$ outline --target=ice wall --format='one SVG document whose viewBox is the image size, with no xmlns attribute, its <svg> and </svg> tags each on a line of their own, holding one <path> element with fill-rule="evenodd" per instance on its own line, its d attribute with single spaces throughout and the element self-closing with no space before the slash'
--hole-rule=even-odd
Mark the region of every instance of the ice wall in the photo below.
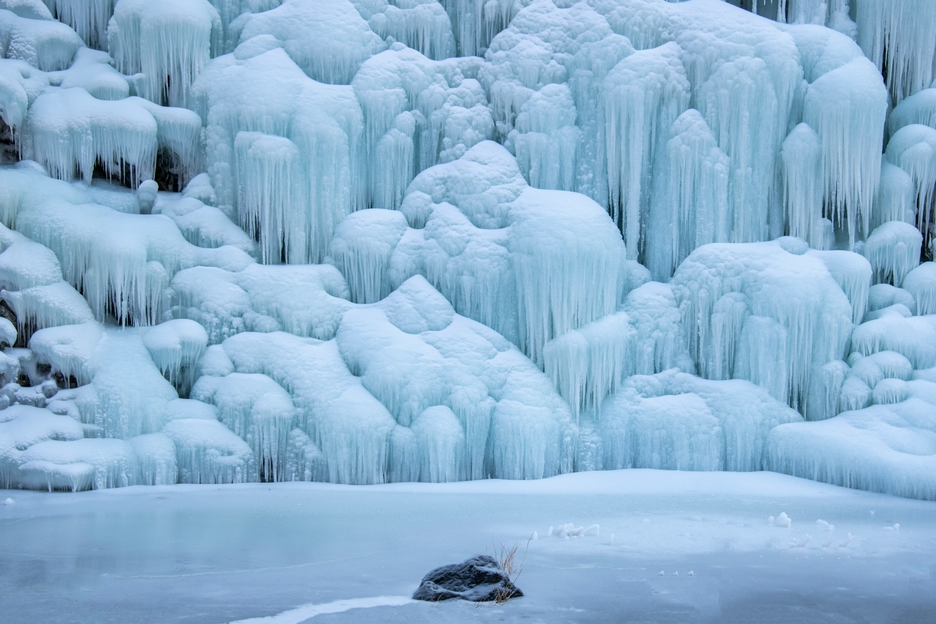
<svg viewBox="0 0 936 624">
<path fill-rule="evenodd" d="M 932 430 L 926 411 L 936 403 L 936 278 L 932 263 L 936 193 L 933 7 L 925 0 L 785 0 L 774 2 L 627 0 L 222 0 L 118 1 L 0 0 L 0 485 L 71 490 L 140 484 L 310 480 L 356 483 L 538 477 L 585 469 L 777 470 L 845 485 L 931 499 Z"/>
</svg>

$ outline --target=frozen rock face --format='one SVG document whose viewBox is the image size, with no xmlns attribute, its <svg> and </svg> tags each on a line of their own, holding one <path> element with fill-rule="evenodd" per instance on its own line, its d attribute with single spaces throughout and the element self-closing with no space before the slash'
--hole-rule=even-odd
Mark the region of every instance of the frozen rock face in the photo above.
<svg viewBox="0 0 936 624">
<path fill-rule="evenodd" d="M 936 226 L 936 94 L 934 69 L 936 10 L 930 0 L 666 0 L 164 0 L 0 0 L 0 486 L 71 490 L 141 484 L 316 480 L 350 483 L 540 477 L 588 469 L 772 470 L 886 492 L 934 499 L 936 372 Z"/>
</svg>

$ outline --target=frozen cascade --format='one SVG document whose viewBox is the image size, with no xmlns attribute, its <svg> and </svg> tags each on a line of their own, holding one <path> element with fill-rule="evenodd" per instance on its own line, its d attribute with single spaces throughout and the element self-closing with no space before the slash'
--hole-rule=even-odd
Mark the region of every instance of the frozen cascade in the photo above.
<svg viewBox="0 0 936 624">
<path fill-rule="evenodd" d="M 696 109 L 689 109 L 678 117 L 672 127 L 672 138 L 666 143 L 666 174 L 656 177 L 657 190 L 651 195 L 650 212 L 647 224 L 646 263 L 657 280 L 666 281 L 677 267 L 696 247 L 713 242 L 731 242 L 733 220 L 728 197 L 730 169 L 729 159 L 719 147 L 702 115 Z"/>
<path fill-rule="evenodd" d="M 912 297 L 916 305 L 916 313 L 922 316 L 936 314 L 936 262 L 925 262 L 907 273 L 902 282 L 902 286 Z"/>
<path fill-rule="evenodd" d="M 668 44 L 657 49 L 637 52 L 618 63 L 605 79 L 602 91 L 601 111 L 603 115 L 605 144 L 598 154 L 603 157 L 608 178 L 608 196 L 613 218 L 621 228 L 630 259 L 636 258 L 641 246 L 641 219 L 646 210 L 651 190 L 647 185 L 650 168 L 657 150 L 665 140 L 667 131 L 689 104 L 690 99 L 689 86 L 677 44 Z"/>
<path fill-rule="evenodd" d="M 404 0 L 395 4 L 385 0 L 370 2 L 363 0 L 352 0 L 358 11 L 377 35 L 384 39 L 390 37 L 405 44 L 430 58 L 438 60 L 456 56 L 456 43 L 449 16 L 441 4 L 435 0 Z"/>
<path fill-rule="evenodd" d="M 900 167 L 910 175 L 914 189 L 914 202 L 916 206 L 916 226 L 923 234 L 926 244 L 933 238 L 933 221 L 936 216 L 934 205 L 936 201 L 936 129 L 918 124 L 912 124 L 903 127 L 896 131 L 888 143 L 885 155 L 888 161 Z"/>
<path fill-rule="evenodd" d="M 821 170 L 822 147 L 820 136 L 808 125 L 803 123 L 796 126 L 783 142 L 781 153 L 785 218 L 788 225 L 788 234 L 806 240 L 812 248 L 820 249 L 824 248 L 821 228 L 823 191 L 816 174 Z"/>
<path fill-rule="evenodd" d="M 529 188 L 520 174 L 515 160 L 504 148 L 490 141 L 473 146 L 461 159 L 426 170 L 412 182 L 401 209 L 412 229 L 400 235 L 401 223 L 390 220 L 378 211 L 371 219 L 368 211 L 348 218 L 355 222 L 370 221 L 370 228 L 342 226 L 341 243 L 335 242 L 337 263 L 353 271 L 347 279 L 356 288 L 365 283 L 398 285 L 416 273 L 422 274 L 451 301 L 458 312 L 490 326 L 515 343 L 536 362 L 541 365 L 546 341 L 616 311 L 624 268 L 624 247 L 616 233 L 608 230 L 609 217 L 596 203 L 581 195 L 560 191 L 549 191 Z M 378 279 L 364 263 L 348 256 L 350 251 L 368 256 L 374 243 L 357 243 L 353 237 L 366 237 L 396 245 L 390 257 L 387 277 Z"/>
<path fill-rule="evenodd" d="M 140 95 L 156 103 L 177 106 L 190 105 L 190 87 L 209 59 L 220 51 L 222 33 L 219 13 L 207 0 L 165 0 L 155 5 L 147 0 L 118 0 L 107 29 L 108 47 L 118 70 L 127 75 L 141 73 Z"/>
<path fill-rule="evenodd" d="M 294 407 L 289 393 L 266 375 L 233 373 L 223 377 L 203 375 L 192 389 L 192 398 L 217 406 L 218 420 L 230 428 L 232 432 L 245 440 L 250 447 L 258 470 L 256 479 L 262 482 L 283 481 L 286 475 L 288 438 L 295 419 Z"/>
<path fill-rule="evenodd" d="M 887 95 L 878 72 L 867 59 L 860 57 L 822 75 L 809 85 L 803 105 L 803 118 L 820 136 L 822 145 L 823 199 L 828 204 L 827 213 L 837 228 L 846 227 L 852 246 L 857 235 L 866 236 L 870 229 L 872 205 L 878 189 L 881 166 L 880 146 L 887 113 Z"/>
<path fill-rule="evenodd" d="M 260 215 L 261 227 L 264 221 L 281 229 L 263 234 L 273 250 L 282 249 L 280 241 L 288 241 L 289 263 L 319 262 L 325 254 L 337 223 L 360 204 L 357 175 L 360 167 L 359 140 L 363 127 L 361 110 L 351 87 L 327 85 L 310 80 L 282 49 L 254 49 L 250 45 L 263 37 L 259 37 L 239 46 L 235 53 L 219 57 L 207 65 L 193 87 L 198 110 L 205 123 L 207 166 L 219 205 L 232 215 L 256 213 L 265 204 L 273 215 Z M 289 171 L 282 168 L 290 153 L 294 154 L 296 171 L 307 172 L 296 176 L 294 188 L 283 179 Z M 239 132 L 257 133 L 289 139 L 298 151 L 298 157 L 284 141 L 249 134 L 241 138 L 240 150 L 236 146 Z M 292 203 L 288 221 L 276 211 L 285 210 L 286 191 Z M 241 207 L 242 201 L 259 201 L 258 205 Z M 275 181 L 262 176 L 271 174 L 279 176 Z M 288 225 L 303 229 L 286 232 Z M 277 254 L 272 259 L 278 262 L 281 255 Z"/>
<path fill-rule="evenodd" d="M 887 85 L 893 99 L 898 102 L 922 89 L 929 87 L 936 77 L 936 47 L 930 34 L 936 30 L 936 6 L 926 0 L 856 0 L 858 32 L 857 40 L 865 53 L 887 78 Z"/>
<path fill-rule="evenodd" d="M 875 283 L 891 283 L 896 286 L 902 284 L 905 276 L 919 264 L 923 240 L 921 232 L 911 225 L 900 221 L 893 221 L 883 224 L 875 229 L 866 241 L 863 252 L 872 265 Z"/>
<path fill-rule="evenodd" d="M 322 4 L 299 0 L 112 1 L 0 0 L 0 151 L 5 162 L 32 159 L 0 168 L 0 294 L 11 322 L 0 321 L 2 349 L 0 369 L 0 485 L 67 490 L 147 484 L 317 480 L 351 483 L 541 477 L 575 470 L 632 467 L 722 470 L 780 470 L 849 485 L 930 498 L 933 429 L 926 416 L 936 402 L 935 281 L 920 252 L 930 253 L 935 143 L 924 31 L 932 12 L 918 0 L 794 0 L 752 4 L 757 16 L 727 2 L 636 0 L 339 0 Z"/>
<path fill-rule="evenodd" d="M 703 377 L 720 378 L 729 370 L 737 377 L 763 382 L 778 400 L 800 406 L 809 387 L 809 378 L 813 367 L 842 357 L 852 328 L 853 308 L 820 257 L 809 251 L 804 242 L 800 248 L 782 240 L 774 242 L 737 245 L 716 244 L 700 247 L 677 269 L 672 282 L 687 331 L 687 343 Z M 746 308 L 739 313 L 717 314 L 723 297 L 737 298 L 739 293 Z M 733 331 L 718 330 L 719 325 L 727 321 Z"/>
<path fill-rule="evenodd" d="M 88 46 L 98 49 L 106 49 L 107 45 L 106 33 L 109 21 L 113 14 L 117 0 L 86 0 L 79 2 L 71 0 L 43 0 L 54 17 L 72 27 Z"/>
</svg>

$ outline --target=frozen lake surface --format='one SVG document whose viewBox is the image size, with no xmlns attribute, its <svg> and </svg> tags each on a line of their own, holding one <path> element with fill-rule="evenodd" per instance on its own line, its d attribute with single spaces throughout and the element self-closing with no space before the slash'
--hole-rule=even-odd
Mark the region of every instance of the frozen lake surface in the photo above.
<svg viewBox="0 0 936 624">
<path fill-rule="evenodd" d="M 936 623 L 936 503 L 849 490 L 771 473 L 699 473 L 632 470 L 573 474 L 539 481 L 484 481 L 434 485 L 341 486 L 315 483 L 140 487 L 67 494 L 7 490 L 0 495 L 0 577 L 0 618 L 5 624 L 75 622 L 181 622 L 220 624 L 258 617 L 267 624 L 346 622 L 689 622 Z M 517 544 L 525 557 L 517 583 L 526 596 L 502 606 L 408 601 L 423 575 L 434 567 Z M 601 526 L 580 537 L 558 538 L 562 525 Z"/>
</svg>

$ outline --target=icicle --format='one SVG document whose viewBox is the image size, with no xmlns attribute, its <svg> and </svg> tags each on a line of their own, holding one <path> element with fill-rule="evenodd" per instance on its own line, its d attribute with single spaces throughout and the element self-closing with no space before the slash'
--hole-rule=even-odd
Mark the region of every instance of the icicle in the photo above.
<svg viewBox="0 0 936 624">
<path fill-rule="evenodd" d="M 733 220 L 728 201 L 730 163 L 728 157 L 719 148 L 707 124 L 698 111 L 690 108 L 677 119 L 672 128 L 672 138 L 667 142 L 665 156 L 660 158 L 654 181 L 656 191 L 652 194 L 644 254 L 647 264 L 656 279 L 666 281 L 683 259 L 699 246 L 714 242 L 726 242 L 730 241 Z"/>
<path fill-rule="evenodd" d="M 182 390 L 181 394 L 186 396 L 194 380 L 195 367 L 208 345 L 208 335 L 202 326 L 190 320 L 179 319 L 165 322 L 146 331 L 143 335 L 143 341 L 154 362 L 169 382 Z"/>
<path fill-rule="evenodd" d="M 269 264 L 290 261 L 302 262 L 309 256 L 306 235 L 312 228 L 310 221 L 311 214 L 306 210 L 297 210 L 296 205 L 300 196 L 297 187 L 299 151 L 295 144 L 289 139 L 252 132 L 238 132 L 234 143 L 237 166 L 237 179 L 239 194 L 237 205 L 238 222 L 251 238 L 259 240 L 262 261 Z"/>
<path fill-rule="evenodd" d="M 214 420 L 192 419 L 171 420 L 162 430 L 175 444 L 179 483 L 205 484 L 250 482 L 256 473 L 253 465 L 255 460 L 248 445 L 221 423 Z"/>
<path fill-rule="evenodd" d="M 599 150 L 600 166 L 606 172 L 608 193 L 612 216 L 623 232 L 629 260 L 636 258 L 641 248 L 641 227 L 651 189 L 648 183 L 651 165 L 657 149 L 665 138 L 668 129 L 689 104 L 689 84 L 680 57 L 680 48 L 674 42 L 653 50 L 637 52 L 621 61 L 606 77 L 602 88 L 601 105 L 604 126 L 603 147 Z"/>
<path fill-rule="evenodd" d="M 907 274 L 919 265 L 923 237 L 915 227 L 907 223 L 894 221 L 886 223 L 876 228 L 866 242 L 862 253 L 870 261 L 874 274 L 875 283 L 889 283 L 900 285 Z"/>
<path fill-rule="evenodd" d="M 936 31 L 936 5 L 928 0 L 858 0 L 857 4 L 858 42 L 866 55 L 887 78 L 887 86 L 896 103 L 933 83 L 936 64 L 936 45 L 931 34 Z"/>
<path fill-rule="evenodd" d="M 902 287 L 911 294 L 916 304 L 916 315 L 931 315 L 936 314 L 936 262 L 926 262 L 909 272 L 902 281 Z"/>
<path fill-rule="evenodd" d="M 251 448 L 257 470 L 256 479 L 263 482 L 286 481 L 289 439 L 295 417 L 295 410 L 290 396 L 281 386 L 265 375 L 233 373 L 223 378 L 205 376 L 200 378 L 192 389 L 192 397 L 217 406 L 219 420 L 245 441 Z"/>
<path fill-rule="evenodd" d="M 518 163 L 530 185 L 537 188 L 567 190 L 574 190 L 576 159 L 576 154 L 582 131 L 575 125 L 576 109 L 571 93 L 566 85 L 551 84 L 534 93 L 521 108 L 516 120 L 516 134 L 511 135 Z"/>
<path fill-rule="evenodd" d="M 936 201 L 936 129 L 917 124 L 902 127 L 896 132 L 888 143 L 886 153 L 887 160 L 900 167 L 910 175 L 915 189 L 916 223 L 919 230 L 923 233 L 924 241 L 927 245 L 935 233 L 933 229 L 933 221 L 936 216 L 934 208 Z"/>
<path fill-rule="evenodd" d="M 859 226 L 863 237 L 870 231 L 871 207 L 877 191 L 881 169 L 880 141 L 883 133 L 887 107 L 887 95 L 879 73 L 866 59 L 856 59 L 819 77 L 809 87 L 804 102 L 804 119 L 818 134 L 822 141 L 823 196 L 828 208 L 828 214 L 837 227 L 847 226 L 850 244 L 854 245 Z"/>
<path fill-rule="evenodd" d="M 637 331 L 633 328 L 626 312 L 618 312 L 590 323 L 560 336 L 547 343 L 544 349 L 545 370 L 562 397 L 568 402 L 577 421 L 581 413 L 597 409 L 607 395 L 616 391 L 624 378 L 636 374 L 636 353 Z"/>
<path fill-rule="evenodd" d="M 344 219 L 336 229 L 335 237 L 332 241 L 329 254 L 333 262 L 347 280 L 352 300 L 356 303 L 374 303 L 389 295 L 393 288 L 386 274 L 395 248 L 408 228 L 404 215 L 397 211 L 374 209 L 353 213 Z"/>
<path fill-rule="evenodd" d="M 822 217 L 822 208 L 821 163 L 822 149 L 820 137 L 808 124 L 800 124 L 791 132 L 783 143 L 781 154 L 785 219 L 789 235 L 798 237 L 809 242 L 810 246 L 817 249 L 823 249 L 823 242 L 819 236 L 818 222 Z"/>
<path fill-rule="evenodd" d="M 880 186 L 875 201 L 872 216 L 872 227 L 876 228 L 884 223 L 891 221 L 901 221 L 909 223 L 916 223 L 916 216 L 917 210 L 916 203 L 917 195 L 913 178 L 900 167 L 889 162 L 885 158 L 882 162 Z"/>
<path fill-rule="evenodd" d="M 182 107 L 190 105 L 190 87 L 210 58 L 219 52 L 222 37 L 220 15 L 207 0 L 164 0 L 156 4 L 143 0 L 118 0 L 107 30 L 109 51 L 119 72 L 129 75 L 143 73 L 140 95 L 156 103 Z"/>
<path fill-rule="evenodd" d="M 106 48 L 107 39 L 106 34 L 108 24 L 118 0 L 85 0 L 78 2 L 71 0 L 43 0 L 55 17 L 72 27 L 88 46 L 94 48 L 102 50 Z"/>
<path fill-rule="evenodd" d="M 158 140 L 158 124 L 150 113 L 136 105 L 132 100 L 108 101 L 97 100 L 80 87 L 47 92 L 36 99 L 30 108 L 26 123 L 25 155 L 44 164 L 53 177 L 70 181 L 76 174 L 90 183 L 96 164 L 100 162 L 108 176 L 124 180 L 127 169 L 130 174 L 129 185 L 135 189 L 142 180 L 151 178 L 155 169 Z"/>
</svg>

